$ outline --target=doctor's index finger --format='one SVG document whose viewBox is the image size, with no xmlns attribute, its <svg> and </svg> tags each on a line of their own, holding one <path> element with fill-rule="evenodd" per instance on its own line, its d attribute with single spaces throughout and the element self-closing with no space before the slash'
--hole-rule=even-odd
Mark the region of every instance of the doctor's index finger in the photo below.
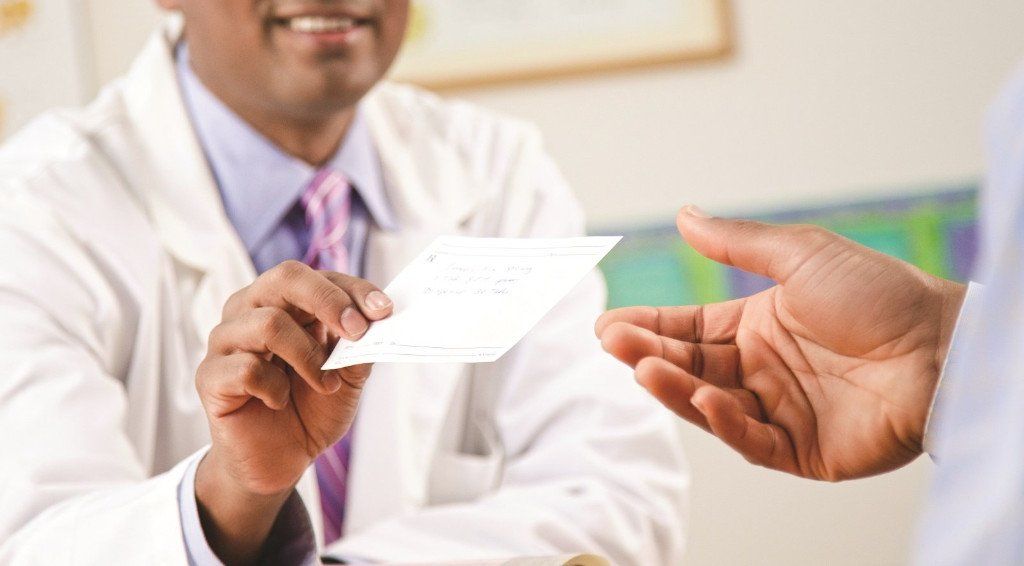
<svg viewBox="0 0 1024 566">
<path fill-rule="evenodd" d="M 337 334 L 352 339 L 357 339 L 365 333 L 369 323 L 367 319 L 374 320 L 388 316 L 391 308 L 390 300 L 373 285 L 358 278 L 317 271 L 299 261 L 286 261 L 259 276 L 253 284 L 232 296 L 224 308 L 224 319 L 240 317 L 248 310 L 263 307 L 275 307 L 285 310 L 301 324 L 308 324 L 317 319 Z"/>
<path fill-rule="evenodd" d="M 361 311 L 368 319 L 376 321 L 390 316 L 393 310 L 393 302 L 385 293 L 372 283 L 362 278 L 331 271 L 319 271 L 323 276 L 347 292 Z"/>
<path fill-rule="evenodd" d="M 714 304 L 667 307 L 653 307 L 647 306 L 627 307 L 610 310 L 599 317 L 595 325 L 595 331 L 598 337 L 602 336 L 609 327 L 620 322 L 643 328 L 661 336 L 693 343 L 716 344 L 732 344 L 747 300 L 743 298 Z"/>
</svg>

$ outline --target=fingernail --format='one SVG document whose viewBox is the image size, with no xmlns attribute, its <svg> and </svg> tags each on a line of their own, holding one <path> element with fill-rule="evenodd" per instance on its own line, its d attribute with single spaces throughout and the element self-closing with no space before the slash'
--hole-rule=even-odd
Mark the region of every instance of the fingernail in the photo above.
<svg viewBox="0 0 1024 566">
<path fill-rule="evenodd" d="M 355 308 L 350 306 L 345 309 L 341 316 L 341 324 L 344 330 L 352 337 L 358 337 L 363 335 L 368 329 L 368 324 L 361 314 Z"/>
<path fill-rule="evenodd" d="M 693 397 L 692 396 L 690 401 L 692 406 L 694 406 L 697 410 L 703 414 L 705 412 L 703 402 Z"/>
<path fill-rule="evenodd" d="M 697 206 L 692 204 L 684 206 L 684 212 L 691 216 L 699 218 L 713 218 Z"/>
<path fill-rule="evenodd" d="M 324 374 L 322 382 L 325 388 L 331 393 L 337 392 L 341 386 L 341 380 L 335 371 L 329 371 Z"/>
<path fill-rule="evenodd" d="M 373 291 L 367 295 L 365 300 L 367 305 L 374 310 L 384 310 L 392 305 L 392 301 L 383 293 L 379 291 Z"/>
<path fill-rule="evenodd" d="M 634 378 L 637 384 L 644 388 L 644 389 L 649 391 L 649 389 L 646 383 L 645 384 L 645 379 L 638 374 L 634 374 Z"/>
</svg>

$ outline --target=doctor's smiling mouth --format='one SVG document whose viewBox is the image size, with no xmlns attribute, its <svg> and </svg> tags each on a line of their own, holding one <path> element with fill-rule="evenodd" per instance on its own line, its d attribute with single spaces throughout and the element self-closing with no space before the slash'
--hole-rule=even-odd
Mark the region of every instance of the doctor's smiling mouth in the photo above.
<svg viewBox="0 0 1024 566">
<path fill-rule="evenodd" d="M 265 35 L 265 47 L 279 56 L 289 57 L 295 62 L 318 66 L 328 72 L 367 73 L 367 78 L 379 79 L 386 71 L 395 56 L 403 38 L 406 25 L 409 0 L 255 0 L 250 0 L 261 21 Z"/>
<path fill-rule="evenodd" d="M 267 23 L 272 33 L 278 34 L 282 40 L 297 50 L 303 50 L 314 56 L 329 58 L 333 56 L 344 57 L 350 50 L 372 41 L 380 20 L 379 6 L 375 6 L 370 2 L 348 2 L 342 3 L 307 5 L 286 5 L 271 11 L 267 19 Z"/>
</svg>

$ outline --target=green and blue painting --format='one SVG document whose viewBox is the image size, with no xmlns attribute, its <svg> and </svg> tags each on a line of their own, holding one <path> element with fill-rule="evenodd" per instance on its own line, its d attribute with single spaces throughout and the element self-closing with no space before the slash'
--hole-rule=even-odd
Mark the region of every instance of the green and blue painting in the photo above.
<svg viewBox="0 0 1024 566">
<path fill-rule="evenodd" d="M 963 282 L 970 276 L 977 250 L 976 187 L 953 188 L 921 196 L 781 212 L 755 217 L 759 220 L 776 223 L 808 223 L 822 226 L 872 248 L 912 263 L 930 273 Z M 626 237 L 600 264 L 609 286 L 609 306 L 702 304 L 750 295 L 773 285 L 768 279 L 718 264 L 702 257 L 682 241 L 672 224 L 621 231 L 602 230 L 598 233 L 623 233 Z"/>
</svg>

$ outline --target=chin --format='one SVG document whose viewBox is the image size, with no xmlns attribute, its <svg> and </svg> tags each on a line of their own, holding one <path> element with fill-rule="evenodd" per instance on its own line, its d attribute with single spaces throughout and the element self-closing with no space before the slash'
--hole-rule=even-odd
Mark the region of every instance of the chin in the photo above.
<svg viewBox="0 0 1024 566">
<path fill-rule="evenodd" d="M 322 74 L 312 81 L 296 81 L 281 86 L 287 89 L 279 98 L 281 105 L 296 115 L 317 119 L 321 119 L 355 107 L 380 79 L 378 73 L 356 72 Z"/>
</svg>

